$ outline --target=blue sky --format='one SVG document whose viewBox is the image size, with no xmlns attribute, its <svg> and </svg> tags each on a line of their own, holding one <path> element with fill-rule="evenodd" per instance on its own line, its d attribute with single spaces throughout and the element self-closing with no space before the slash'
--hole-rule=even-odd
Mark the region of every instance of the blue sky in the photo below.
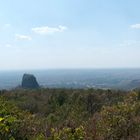
<svg viewBox="0 0 140 140">
<path fill-rule="evenodd" d="M 32 69 L 77 68 L 140 68 L 140 15 L 139 0 L 68 0 L 1 0 L 0 9 L 0 70 L 25 69 Z"/>
</svg>

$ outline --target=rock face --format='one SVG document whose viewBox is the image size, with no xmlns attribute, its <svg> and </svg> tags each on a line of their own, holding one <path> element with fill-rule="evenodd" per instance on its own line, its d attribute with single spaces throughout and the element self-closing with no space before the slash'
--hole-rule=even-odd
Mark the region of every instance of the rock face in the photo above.
<svg viewBox="0 0 140 140">
<path fill-rule="evenodd" d="M 24 74 L 22 80 L 22 86 L 21 84 L 22 88 L 26 88 L 31 89 L 39 88 L 39 85 L 37 81 L 35 76 L 30 74 Z"/>
</svg>

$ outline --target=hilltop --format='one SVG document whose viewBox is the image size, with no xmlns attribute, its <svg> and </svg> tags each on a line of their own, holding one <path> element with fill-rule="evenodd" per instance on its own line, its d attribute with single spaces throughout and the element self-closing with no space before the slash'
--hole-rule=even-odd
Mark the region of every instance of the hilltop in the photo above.
<svg viewBox="0 0 140 140">
<path fill-rule="evenodd" d="M 140 122 L 140 116 L 139 112 L 140 108 L 140 91 L 131 91 L 131 92 L 116 90 L 87 89 L 47 89 L 42 88 L 38 89 L 18 89 L 7 91 L 0 91 L 0 125 L 0 138 L 7 139 L 12 138 L 16 140 L 20 139 L 23 140 L 27 139 L 44 140 L 47 138 L 50 140 L 60 139 L 69 140 L 97 140 L 104 139 L 102 140 L 121 139 L 133 139 L 138 140 L 140 136 L 140 128 L 139 130 Z"/>
</svg>

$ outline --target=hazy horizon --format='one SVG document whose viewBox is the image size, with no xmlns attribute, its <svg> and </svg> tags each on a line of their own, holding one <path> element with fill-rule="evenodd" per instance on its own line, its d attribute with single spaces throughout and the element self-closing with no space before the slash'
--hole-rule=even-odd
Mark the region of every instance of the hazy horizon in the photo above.
<svg viewBox="0 0 140 140">
<path fill-rule="evenodd" d="M 45 71 L 50 70 L 48 71 L 53 70 L 51 71 L 55 70 L 59 70 L 57 71 L 62 70 L 67 70 L 65 71 L 69 70 L 67 71 L 72 70 L 133 70 L 131 71 L 136 70 L 140 70 L 140 67 L 119 67 L 113 68 L 115 67 L 109 68 L 103 67 L 105 68 L 44 68 L 36 69 L 38 68 L 32 69 L 0 69 L 0 72 L 10 72 L 11 71 L 12 72 L 17 71 L 21 72 L 19 71 L 26 73 L 34 71 Z"/>
<path fill-rule="evenodd" d="M 99 69 L 134 68 L 140 68 L 140 37 L 140 7 L 139 9 L 140 1 L 138 0 L 133 1 L 129 0 L 119 0 L 115 1 L 107 0 L 67 0 L 42 0 L 38 1 L 28 0 L 3 0 L 0 5 L 0 55 L 0 70 L 20 70 L 55 69 Z"/>
<path fill-rule="evenodd" d="M 94 88 L 117 89 L 121 89 L 130 90 L 139 87 L 140 83 L 140 69 L 51 69 L 49 70 L 23 70 L 17 71 L 19 70 L 13 71 L 9 71 L 11 70 L 5 71 L 0 71 L 0 89 L 13 89 L 20 86 L 21 84 L 22 78 L 24 74 L 25 73 L 29 74 L 33 74 L 37 79 L 38 82 L 41 87 L 56 88 Z"/>
</svg>

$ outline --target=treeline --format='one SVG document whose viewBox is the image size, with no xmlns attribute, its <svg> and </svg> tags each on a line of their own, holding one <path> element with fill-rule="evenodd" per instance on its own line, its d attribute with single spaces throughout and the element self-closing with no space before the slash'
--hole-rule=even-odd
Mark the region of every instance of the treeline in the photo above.
<svg viewBox="0 0 140 140">
<path fill-rule="evenodd" d="M 140 96 L 139 91 L 132 91 L 130 92 L 114 90 L 88 89 L 50 89 L 22 90 L 15 89 L 17 90 L 5 91 L 0 91 L 0 140 L 29 140 L 67 140 L 110 140 L 130 139 L 140 140 Z"/>
</svg>

